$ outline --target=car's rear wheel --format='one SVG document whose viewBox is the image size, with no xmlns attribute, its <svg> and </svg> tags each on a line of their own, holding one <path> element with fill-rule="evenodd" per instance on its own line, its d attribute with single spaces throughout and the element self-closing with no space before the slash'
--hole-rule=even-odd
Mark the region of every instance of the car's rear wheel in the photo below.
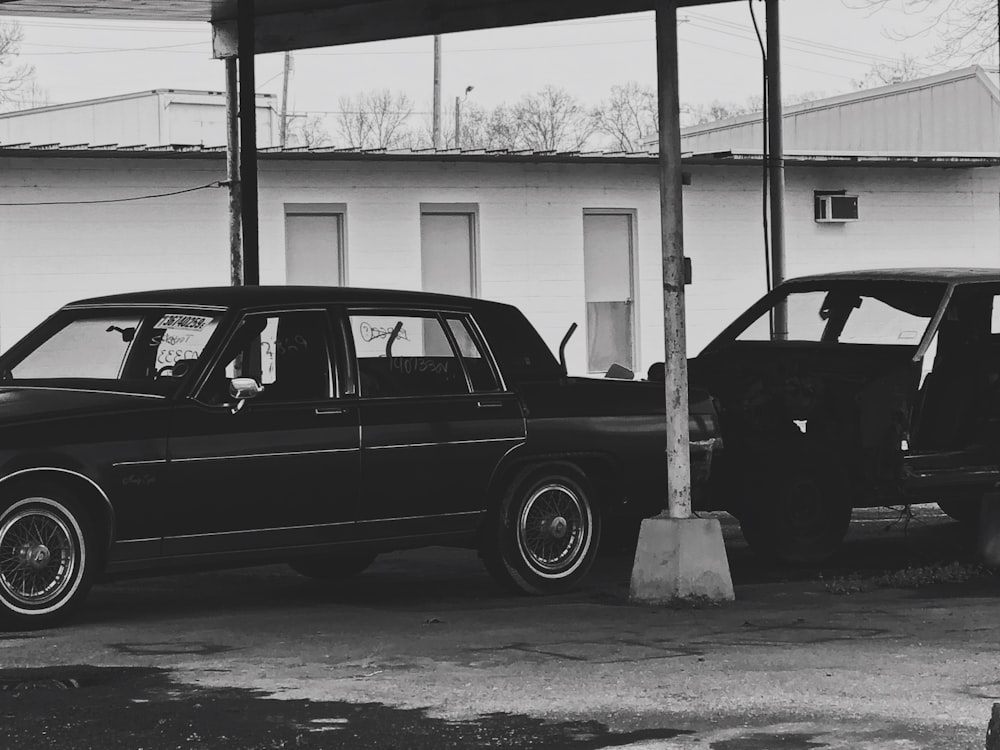
<svg viewBox="0 0 1000 750">
<path fill-rule="evenodd" d="M 841 473 L 821 458 L 802 451 L 793 461 L 792 454 L 782 452 L 783 458 L 780 462 L 763 459 L 745 473 L 744 496 L 738 515 L 744 537 L 751 548 L 758 556 L 782 563 L 802 565 L 823 563 L 835 554 L 848 530 L 852 512 L 848 488 Z"/>
<path fill-rule="evenodd" d="M 584 577 L 594 562 L 601 537 L 601 513 L 592 487 L 586 476 L 574 466 L 560 463 L 533 467 L 521 471 L 509 482 L 503 495 L 488 515 L 480 552 L 488 571 L 506 587 L 518 592 L 537 595 L 562 592 L 571 588 Z"/>
<path fill-rule="evenodd" d="M 92 581 L 96 557 L 91 520 L 77 500 L 61 488 L 41 484 L 20 486 L 16 492 L 0 501 L 0 622 L 9 629 L 32 629 L 52 626 L 64 620 L 83 602 Z"/>
<path fill-rule="evenodd" d="M 305 557 L 290 561 L 289 565 L 296 572 L 307 577 L 320 580 L 331 581 L 341 580 L 359 575 L 371 565 L 377 557 L 377 553 L 358 553 L 349 555 L 325 555 Z"/>
</svg>

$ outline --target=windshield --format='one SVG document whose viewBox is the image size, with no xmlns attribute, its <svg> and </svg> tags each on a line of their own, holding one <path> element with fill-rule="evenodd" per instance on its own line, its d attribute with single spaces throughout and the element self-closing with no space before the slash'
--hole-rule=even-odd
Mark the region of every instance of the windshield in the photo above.
<svg viewBox="0 0 1000 750">
<path fill-rule="evenodd" d="M 863 344 L 889 346 L 918 346 L 944 295 L 946 285 L 926 282 L 879 281 L 875 282 L 834 283 L 819 289 L 792 289 L 774 300 L 773 304 L 735 336 L 738 341 L 771 341 L 770 320 L 777 306 L 784 304 L 787 312 L 788 330 L 786 341 L 843 344 Z"/>
<path fill-rule="evenodd" d="M 83 309 L 61 311 L 0 359 L 0 371 L 3 381 L 12 383 L 41 382 L 47 385 L 81 385 L 77 381 L 85 381 L 86 387 L 163 394 L 172 392 L 181 379 L 194 370 L 219 322 L 222 313 L 164 309 L 148 310 L 96 311 Z"/>
</svg>

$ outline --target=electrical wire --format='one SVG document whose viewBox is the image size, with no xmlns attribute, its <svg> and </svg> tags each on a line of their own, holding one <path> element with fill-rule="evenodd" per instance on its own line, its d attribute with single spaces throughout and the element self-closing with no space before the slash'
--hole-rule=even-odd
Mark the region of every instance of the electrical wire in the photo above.
<svg viewBox="0 0 1000 750">
<path fill-rule="evenodd" d="M 228 181 L 222 180 L 199 186 L 164 193 L 108 199 L 54 201 L 22 202 L 0 203 L 0 207 L 23 206 L 74 205 L 106 204 L 145 200 L 169 197 L 211 188 L 218 188 L 228 186 Z"/>
</svg>

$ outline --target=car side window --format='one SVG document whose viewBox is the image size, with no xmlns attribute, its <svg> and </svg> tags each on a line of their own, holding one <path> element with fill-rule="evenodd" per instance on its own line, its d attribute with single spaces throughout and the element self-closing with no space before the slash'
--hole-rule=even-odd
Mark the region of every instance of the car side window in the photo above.
<svg viewBox="0 0 1000 750">
<path fill-rule="evenodd" d="M 208 403 L 225 403 L 228 399 L 229 380 L 237 377 L 254 378 L 264 389 L 254 402 L 282 402 L 311 401 L 329 398 L 333 392 L 326 315 L 321 311 L 289 311 L 246 315 L 225 346 L 222 358 L 216 365 L 201 392 L 200 399 Z"/>
<path fill-rule="evenodd" d="M 498 381 L 487 357 L 485 357 L 479 341 L 470 327 L 469 321 L 465 318 L 448 316 L 446 320 L 465 365 L 473 391 L 480 392 L 490 392 L 499 390 Z"/>
<path fill-rule="evenodd" d="M 465 369 L 440 318 L 434 313 L 403 312 L 397 314 L 379 311 L 375 312 L 354 312 L 349 315 L 350 326 L 354 341 L 362 397 L 435 396 L 469 393 L 469 386 Z"/>
</svg>

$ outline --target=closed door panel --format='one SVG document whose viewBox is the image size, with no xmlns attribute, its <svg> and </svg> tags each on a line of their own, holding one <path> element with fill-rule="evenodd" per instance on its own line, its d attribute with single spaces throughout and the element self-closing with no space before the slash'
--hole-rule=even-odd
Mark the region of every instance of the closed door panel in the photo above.
<svg viewBox="0 0 1000 750">
<path fill-rule="evenodd" d="M 416 400 L 410 399 L 365 400 L 362 404 L 362 470 L 364 478 L 361 518 L 365 520 L 414 519 L 425 516 L 479 513 L 486 507 L 486 492 L 495 469 L 504 455 L 524 439 L 524 424 L 519 403 L 512 394 L 498 394 L 481 397 L 466 396 Z M 455 523 L 460 527 L 463 522 L 457 517 Z"/>
<path fill-rule="evenodd" d="M 357 512 L 360 477 L 359 413 L 355 399 L 336 397 L 330 352 L 331 330 L 325 310 L 296 310 L 246 315 L 225 345 L 219 362 L 208 375 L 195 400 L 176 410 L 168 442 L 169 475 L 175 501 L 164 546 L 168 554 L 188 554 L 313 544 L 349 538 Z M 241 403 L 228 393 L 232 377 L 255 380 L 261 391 Z"/>
<path fill-rule="evenodd" d="M 470 528 L 486 504 L 486 492 L 494 470 L 505 453 L 524 440 L 524 421 L 517 395 L 505 392 L 471 317 L 461 313 L 380 310 L 352 312 L 349 316 L 359 376 L 363 484 L 360 517 L 364 521 L 395 521 L 386 534 L 422 533 Z"/>
<path fill-rule="evenodd" d="M 353 405 L 330 414 L 328 404 L 305 403 L 292 405 L 250 404 L 237 413 L 193 405 L 177 410 L 169 443 L 171 499 L 164 549 L 167 554 L 187 554 L 320 543 L 349 537 L 350 523 L 356 518 L 360 473 L 358 411 Z"/>
</svg>

